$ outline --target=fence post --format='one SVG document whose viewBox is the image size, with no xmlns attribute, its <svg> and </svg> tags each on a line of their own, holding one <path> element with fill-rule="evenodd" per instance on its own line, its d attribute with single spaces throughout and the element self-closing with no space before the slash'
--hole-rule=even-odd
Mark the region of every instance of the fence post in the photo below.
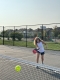
<svg viewBox="0 0 60 80">
<path fill-rule="evenodd" d="M 56 42 L 56 30 L 57 26 L 55 26 L 55 44 Z"/>
<path fill-rule="evenodd" d="M 46 28 L 45 30 L 45 42 L 46 40 Z"/>
<path fill-rule="evenodd" d="M 3 27 L 3 46 L 4 44 L 4 25 Z"/>
<path fill-rule="evenodd" d="M 15 34 L 15 25 L 14 28 L 14 34 L 13 38 L 14 36 L 13 41 L 13 46 L 14 46 Z"/>
<path fill-rule="evenodd" d="M 27 24 L 26 26 L 26 48 L 27 46 Z"/>
<path fill-rule="evenodd" d="M 43 23 L 42 25 L 42 41 L 43 39 Z"/>
</svg>

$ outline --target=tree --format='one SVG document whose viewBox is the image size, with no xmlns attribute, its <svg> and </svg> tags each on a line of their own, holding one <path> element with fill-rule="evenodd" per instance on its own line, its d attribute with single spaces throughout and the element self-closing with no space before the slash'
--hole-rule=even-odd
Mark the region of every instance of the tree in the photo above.
<svg viewBox="0 0 60 80">
<path fill-rule="evenodd" d="M 34 30 L 30 28 L 29 27 L 28 31 L 31 32 Z"/>
<path fill-rule="evenodd" d="M 58 36 L 59 40 L 60 38 L 60 33 Z"/>
<path fill-rule="evenodd" d="M 9 40 L 10 35 L 13 30 L 5 30 L 4 33 L 4 37 L 5 37 Z M 2 30 L 1 35 L 3 38 L 3 32 Z"/>
<path fill-rule="evenodd" d="M 4 37 L 7 37 L 8 35 L 7 31 L 4 31 Z M 3 35 L 3 30 L 1 33 L 2 37 Z"/>
<path fill-rule="evenodd" d="M 56 36 L 57 38 L 60 33 L 60 27 L 55 26 L 54 30 L 53 30 L 55 38 Z"/>
<path fill-rule="evenodd" d="M 14 41 L 16 37 L 20 42 L 21 40 L 23 37 L 24 36 L 20 33 L 16 32 L 14 33 L 13 31 L 10 35 L 10 36 Z"/>
</svg>

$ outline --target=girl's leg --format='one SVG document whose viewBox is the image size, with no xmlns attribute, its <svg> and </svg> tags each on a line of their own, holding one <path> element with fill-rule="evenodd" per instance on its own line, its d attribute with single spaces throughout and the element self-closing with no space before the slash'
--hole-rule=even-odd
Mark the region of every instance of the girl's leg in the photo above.
<svg viewBox="0 0 60 80">
<path fill-rule="evenodd" d="M 44 60 L 44 55 L 41 55 L 42 65 Z"/>
<path fill-rule="evenodd" d="M 39 60 L 39 53 L 37 53 L 37 60 L 36 60 L 38 64 Z"/>
</svg>

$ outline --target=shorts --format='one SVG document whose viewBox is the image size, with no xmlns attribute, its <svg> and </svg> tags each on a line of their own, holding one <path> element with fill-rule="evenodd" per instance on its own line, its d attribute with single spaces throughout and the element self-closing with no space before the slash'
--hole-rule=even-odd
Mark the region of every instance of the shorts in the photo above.
<svg viewBox="0 0 60 80">
<path fill-rule="evenodd" d="M 45 53 L 46 52 L 41 52 L 37 51 L 39 54 L 44 55 Z"/>
<path fill-rule="evenodd" d="M 39 52 L 38 49 L 35 49 L 37 52 L 38 53 L 42 55 L 46 54 L 44 53 L 46 52 Z"/>
</svg>

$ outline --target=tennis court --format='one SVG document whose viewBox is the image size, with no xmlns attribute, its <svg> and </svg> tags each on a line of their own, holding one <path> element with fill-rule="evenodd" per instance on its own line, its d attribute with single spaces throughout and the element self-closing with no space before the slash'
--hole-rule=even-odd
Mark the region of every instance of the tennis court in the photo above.
<svg viewBox="0 0 60 80">
<path fill-rule="evenodd" d="M 37 64 L 34 62 L 36 57 L 36 55 L 33 55 L 31 51 L 33 50 L 31 48 L 29 49 L 21 47 L 6 46 L 2 46 L 1 44 L 0 49 L 0 80 L 60 80 L 60 68 L 60 64 L 57 65 L 56 63 L 57 63 L 57 59 L 54 64 L 53 63 L 54 61 L 52 63 L 52 60 L 50 64 L 48 61 L 49 65 L 53 65 L 52 64 L 54 65 L 52 66 L 58 65 L 55 67 L 47 66 L 48 65 L 43 65 L 39 63 L 40 64 Z M 57 54 L 55 52 L 51 54 L 50 53 L 52 52 L 50 52 L 48 56 L 48 53 L 46 58 L 49 59 L 47 58 L 50 54 L 50 57 L 52 54 L 52 58 L 54 56 L 55 57 L 56 56 L 55 60 L 57 58 L 59 61 L 60 57 L 59 59 L 60 55 L 58 51 Z M 22 68 L 20 72 L 16 72 L 14 68 L 15 68 L 16 65 L 20 65 Z M 38 65 L 40 69 L 36 69 L 36 66 Z M 46 64 L 47 62 L 46 61 L 48 60 L 45 60 Z M 59 67 L 59 68 L 55 68 L 58 67 Z"/>
</svg>

